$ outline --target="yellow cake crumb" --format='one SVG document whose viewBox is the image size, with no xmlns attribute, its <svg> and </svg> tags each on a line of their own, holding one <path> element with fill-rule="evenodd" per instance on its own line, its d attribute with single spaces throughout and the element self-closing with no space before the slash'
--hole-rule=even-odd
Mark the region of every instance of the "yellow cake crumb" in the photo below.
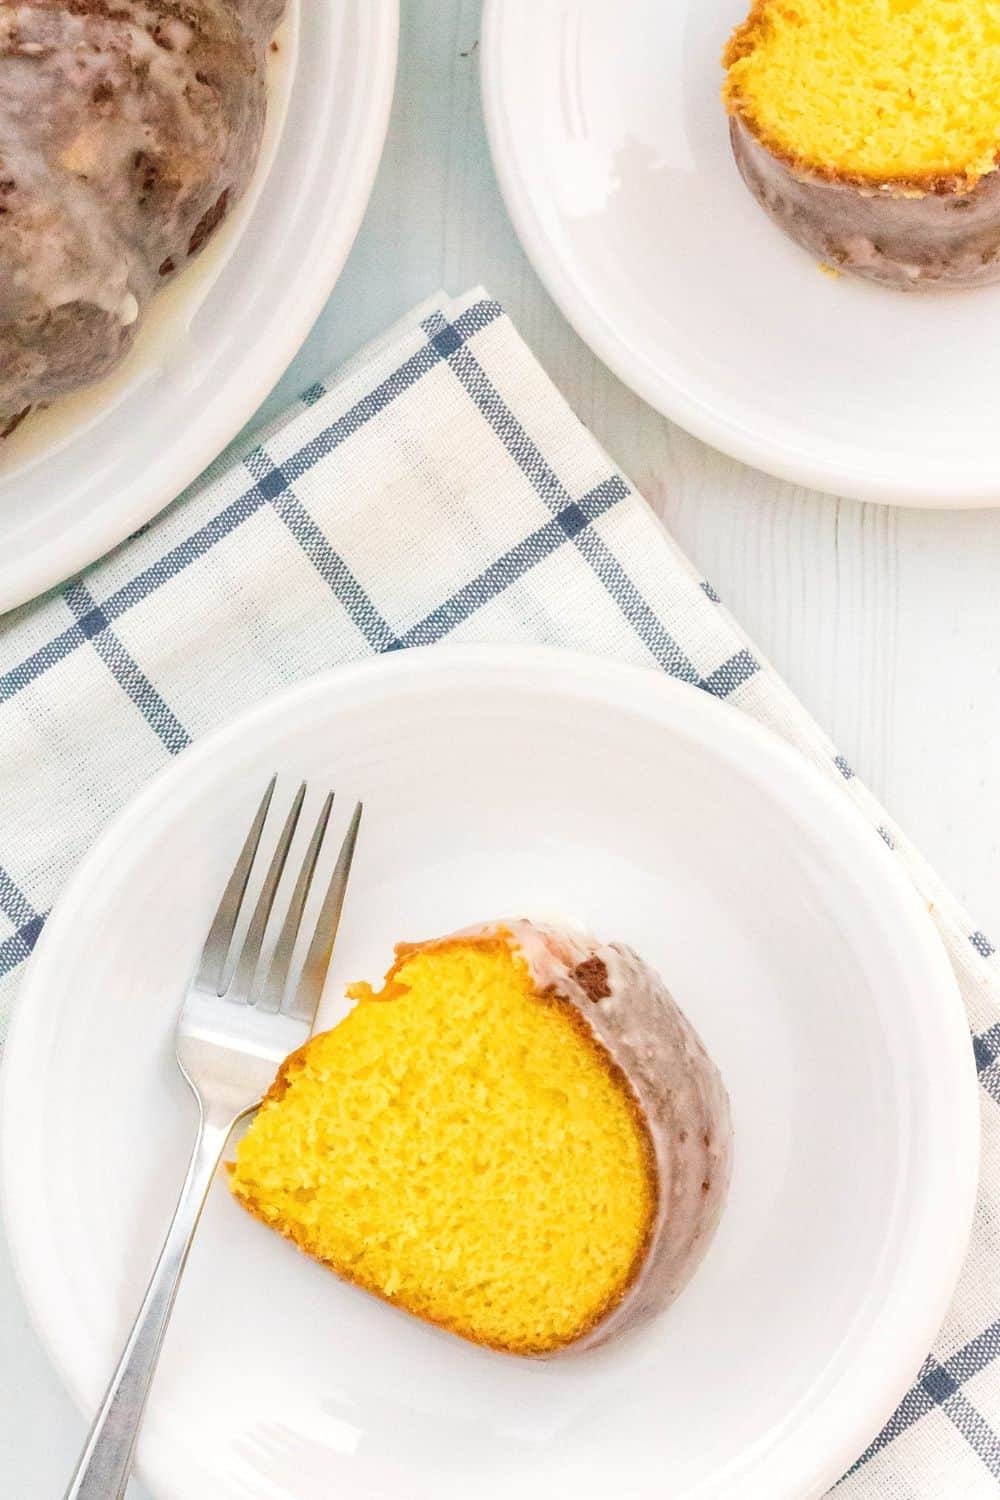
<svg viewBox="0 0 1000 1500">
<path fill-rule="evenodd" d="M 345 1020 L 289 1058 L 236 1153 L 231 1189 L 248 1209 L 346 1278 L 411 1312 L 475 1341 L 516 1353 L 543 1353 L 572 1340 L 597 1322 L 628 1288 L 645 1254 L 657 1201 L 649 1134 L 627 1083 L 570 1004 L 536 993 L 526 964 L 501 938 L 449 941 L 402 951 L 381 992 L 353 986 L 356 1004 Z"/>
<path fill-rule="evenodd" d="M 723 58 L 727 73 L 723 96 L 730 112 L 742 116 L 766 146 L 800 166 L 834 176 L 915 187 L 948 181 L 968 187 L 996 167 L 1000 145 L 1000 0 L 757 0 L 748 18 L 732 35 Z"/>
</svg>

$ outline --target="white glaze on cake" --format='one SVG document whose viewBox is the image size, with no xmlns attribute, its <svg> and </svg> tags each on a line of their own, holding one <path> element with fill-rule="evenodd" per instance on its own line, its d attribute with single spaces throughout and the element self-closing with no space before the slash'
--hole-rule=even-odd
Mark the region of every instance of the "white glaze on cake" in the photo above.
<svg viewBox="0 0 1000 1500">
<path fill-rule="evenodd" d="M 151 296 L 196 255 L 241 195 L 257 160 L 265 112 L 265 52 L 285 0 L 46 0 L 0 0 L 0 431 L 27 407 L 102 376 L 125 355 Z"/>
<path fill-rule="evenodd" d="M 893 184 L 869 185 L 812 174 L 792 166 L 766 147 L 742 117 L 730 118 L 730 136 L 734 156 L 743 179 L 764 210 L 782 230 L 820 260 L 854 275 L 904 290 L 974 287 L 1000 280 L 1000 170 L 990 172 L 971 189 L 943 184 L 928 192 Z"/>
<path fill-rule="evenodd" d="M 604 944 L 572 929 L 514 920 L 473 928 L 460 936 L 504 937 L 525 960 L 538 989 L 572 1003 L 628 1082 L 650 1134 L 657 1176 L 658 1207 L 645 1260 L 619 1303 L 584 1337 L 546 1357 L 588 1349 L 617 1338 L 655 1316 L 677 1296 L 700 1262 L 719 1220 L 730 1181 L 732 1134 L 728 1097 L 719 1074 L 696 1033 L 671 996 L 661 977 L 632 950 L 618 943 Z"/>
</svg>

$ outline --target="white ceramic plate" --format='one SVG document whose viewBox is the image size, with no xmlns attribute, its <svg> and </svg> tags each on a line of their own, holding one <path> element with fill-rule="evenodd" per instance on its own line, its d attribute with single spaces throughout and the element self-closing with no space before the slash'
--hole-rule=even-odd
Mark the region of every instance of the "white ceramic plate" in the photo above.
<svg viewBox="0 0 1000 1500">
<path fill-rule="evenodd" d="M 293 0 L 272 61 L 268 130 L 255 179 L 237 214 L 194 266 L 157 297 L 130 357 L 110 378 L 33 416 L 0 445 L 0 613 L 61 581 L 113 547 L 164 507 L 220 452 L 261 403 L 299 348 L 336 281 L 361 221 L 376 174 L 388 121 L 396 66 L 398 0 Z"/>
<path fill-rule="evenodd" d="M 646 400 L 699 437 L 740 459 L 795 482 L 868 500 L 930 506 L 1000 504 L 1000 451 L 995 420 L 1000 381 L 1000 288 L 910 296 L 821 273 L 814 260 L 770 223 L 745 189 L 730 155 L 719 57 L 730 30 L 749 10 L 749 0 L 582 0 L 487 0 L 482 37 L 483 95 L 494 161 L 511 216 L 534 266 L 568 319 L 602 359 Z"/>
<path fill-rule="evenodd" d="M 695 1500 L 805 1500 L 824 1491 L 867 1443 L 910 1383 L 943 1316 L 967 1238 L 977 1171 L 978 1109 L 966 1023 L 951 971 L 924 909 L 881 841 L 838 790 L 738 711 L 654 673 L 544 650 L 435 647 L 328 673 L 282 693 L 189 751 L 140 794 L 83 862 L 51 916 L 25 980 L 8 1046 L 0 1115 L 4 1217 L 32 1319 L 82 1408 L 93 1410 L 164 1230 L 193 1130 L 192 1103 L 171 1059 L 171 1034 L 182 986 L 260 790 L 272 768 L 341 790 L 341 825 L 355 795 L 367 811 L 324 1012 L 329 1020 L 346 979 L 381 976 L 394 944 L 502 914 L 560 915 L 635 946 L 659 967 L 720 1065 L 733 1099 L 737 1153 L 731 1199 L 707 1261 L 674 1307 L 642 1334 L 581 1359 L 538 1365 L 474 1349 L 345 1286 L 245 1215 L 216 1184 L 184 1283 L 139 1448 L 141 1470 L 157 1493 L 172 1500 L 510 1500 Z"/>
</svg>

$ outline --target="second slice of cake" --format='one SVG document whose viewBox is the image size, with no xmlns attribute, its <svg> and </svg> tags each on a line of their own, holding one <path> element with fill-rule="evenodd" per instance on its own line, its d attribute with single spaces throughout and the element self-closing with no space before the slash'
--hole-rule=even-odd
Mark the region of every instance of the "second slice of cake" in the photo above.
<svg viewBox="0 0 1000 1500">
<path fill-rule="evenodd" d="M 231 1188 L 244 1207 L 346 1279 L 428 1321 L 505 1352 L 537 1356 L 602 1342 L 653 1315 L 674 1297 L 698 1263 L 721 1211 L 729 1176 L 730 1130 L 727 1098 L 715 1068 L 658 976 L 630 950 L 538 924 L 511 921 L 399 950 L 381 991 L 356 985 L 351 1014 L 287 1060 L 239 1148 L 231 1174 Z"/>
<path fill-rule="evenodd" d="M 1000 278 L 1000 13 L 990 0 L 756 0 L 747 19 L 733 34 L 726 49 L 724 99 L 729 112 L 732 147 L 741 174 L 760 204 L 782 229 L 820 259 L 856 275 L 904 289 L 975 286 Z"/>
</svg>

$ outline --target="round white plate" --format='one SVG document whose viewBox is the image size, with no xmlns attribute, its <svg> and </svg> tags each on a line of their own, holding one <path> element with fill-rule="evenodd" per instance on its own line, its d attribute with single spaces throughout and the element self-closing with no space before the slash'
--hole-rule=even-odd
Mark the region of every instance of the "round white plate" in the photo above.
<svg viewBox="0 0 1000 1500">
<path fill-rule="evenodd" d="M 389 116 L 396 67 L 398 0 L 292 0 L 270 67 L 269 122 L 255 180 L 236 213 L 196 264 L 156 298 L 130 357 L 110 378 L 31 417 L 0 445 L 0 613 L 56 584 L 109 550 L 162 509 L 220 452 L 265 398 L 297 351 L 329 295 L 359 228 L 375 177 Z"/>
<path fill-rule="evenodd" d="M 748 193 L 730 156 L 719 58 L 730 30 L 749 11 L 749 0 L 556 0 L 487 0 L 481 48 L 483 93 L 493 158 L 511 216 L 530 259 L 567 318 L 607 365 L 648 402 L 707 442 L 739 459 L 798 483 L 867 500 L 927 506 L 1000 504 L 1000 445 L 995 438 L 1000 375 L 1000 288 L 910 296 L 821 273 L 815 261 L 771 224 Z"/>
<path fill-rule="evenodd" d="M 421 938 L 503 914 L 558 915 L 634 945 L 658 966 L 719 1064 L 732 1095 L 737 1151 L 731 1198 L 708 1258 L 676 1305 L 644 1332 L 591 1355 L 539 1365 L 478 1350 L 347 1287 L 244 1214 L 217 1183 L 185 1278 L 139 1447 L 140 1467 L 156 1493 L 174 1500 L 510 1500 L 654 1500 L 805 1500 L 826 1490 L 865 1445 L 908 1387 L 944 1314 L 967 1239 L 977 1174 L 978 1108 L 966 1022 L 949 965 L 924 909 L 879 838 L 835 787 L 738 711 L 654 673 L 545 650 L 433 647 L 327 673 L 279 695 L 183 754 L 116 819 L 65 889 L 27 972 L 8 1046 L 0 1118 L 4 1211 L 16 1267 L 35 1323 L 82 1409 L 93 1411 L 164 1231 L 193 1130 L 193 1104 L 170 1056 L 180 993 L 257 798 L 271 769 L 340 791 L 340 828 L 356 795 L 367 809 L 323 1016 L 329 1021 L 347 980 L 382 975 L 396 940 Z"/>
</svg>

